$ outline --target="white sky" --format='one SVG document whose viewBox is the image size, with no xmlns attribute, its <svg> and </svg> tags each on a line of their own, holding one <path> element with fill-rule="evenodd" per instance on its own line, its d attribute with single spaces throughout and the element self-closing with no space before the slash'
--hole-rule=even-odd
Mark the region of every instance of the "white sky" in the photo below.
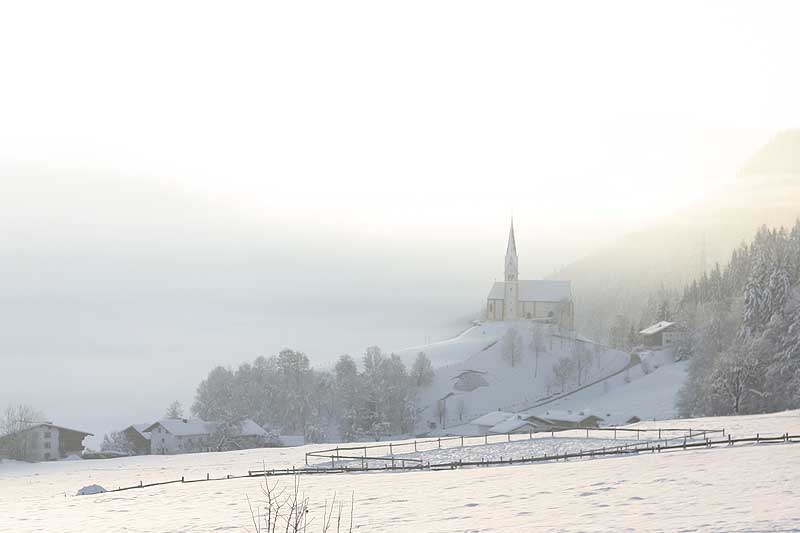
<svg viewBox="0 0 800 533">
<path fill-rule="evenodd" d="M 178 182 L 179 186 L 208 192 L 239 209 L 264 213 L 282 222 L 310 223 L 323 219 L 326 226 L 365 232 L 404 234 L 503 227 L 512 209 L 521 215 L 535 207 L 542 231 L 603 226 L 627 228 L 692 201 L 725 177 L 774 129 L 797 124 L 800 71 L 796 68 L 798 8 L 790 3 L 696 3 L 540 2 L 265 3 L 143 2 L 101 2 L 5 2 L 0 9 L 0 164 L 95 173 L 103 176 Z"/>
</svg>

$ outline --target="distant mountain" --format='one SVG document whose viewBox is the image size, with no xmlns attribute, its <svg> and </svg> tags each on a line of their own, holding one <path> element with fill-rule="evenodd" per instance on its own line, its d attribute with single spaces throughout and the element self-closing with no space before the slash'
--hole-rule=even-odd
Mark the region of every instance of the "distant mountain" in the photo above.
<svg viewBox="0 0 800 533">
<path fill-rule="evenodd" d="M 645 230 L 631 234 L 617 242 L 559 270 L 555 277 L 572 280 L 576 303 L 576 320 L 581 333 L 603 339 L 615 314 L 623 314 L 635 320 L 639 317 L 649 295 L 662 287 L 677 289 L 712 267 L 714 263 L 727 261 L 733 249 L 743 241 L 751 238 L 762 224 L 770 226 L 791 225 L 800 214 L 800 130 L 789 130 L 780 133 L 752 156 L 737 174 L 717 193 L 690 207 L 680 211 Z M 653 186 L 653 195 L 658 194 L 658 186 Z"/>
</svg>

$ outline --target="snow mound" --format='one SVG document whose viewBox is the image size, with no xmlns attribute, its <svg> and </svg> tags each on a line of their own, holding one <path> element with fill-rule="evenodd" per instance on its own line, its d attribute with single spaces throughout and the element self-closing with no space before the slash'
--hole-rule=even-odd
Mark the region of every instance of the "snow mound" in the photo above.
<svg viewBox="0 0 800 533">
<path fill-rule="evenodd" d="M 85 486 L 78 491 L 76 495 L 78 496 L 99 494 L 107 492 L 106 489 L 99 485 L 94 484 L 92 485 Z"/>
</svg>

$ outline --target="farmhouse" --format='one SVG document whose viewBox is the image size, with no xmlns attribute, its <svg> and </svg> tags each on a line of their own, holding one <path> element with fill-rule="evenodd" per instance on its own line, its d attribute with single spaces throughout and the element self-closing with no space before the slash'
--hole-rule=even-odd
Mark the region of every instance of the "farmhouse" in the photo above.
<svg viewBox="0 0 800 533">
<path fill-rule="evenodd" d="M 60 426 L 47 422 L 34 424 L 24 429 L 0 437 L 0 456 L 29 461 L 44 461 L 61 459 L 73 455 L 81 455 L 84 449 L 83 440 L 88 436 L 93 436 L 90 433 Z"/>
<path fill-rule="evenodd" d="M 494 283 L 487 298 L 486 314 L 487 320 L 513 320 L 526 319 L 550 322 L 570 331 L 574 328 L 574 313 L 571 283 L 567 281 L 543 280 L 519 280 L 518 258 L 512 220 L 508 238 L 505 262 L 505 281 Z"/>
<path fill-rule="evenodd" d="M 229 431 L 223 431 L 218 423 L 204 421 L 197 419 L 166 419 L 155 422 L 143 430 L 150 434 L 151 453 L 165 455 L 252 448 L 265 445 L 269 436 L 266 431 L 253 421 L 248 419 L 243 421 L 236 427 Z"/>
<path fill-rule="evenodd" d="M 662 348 L 667 347 L 673 344 L 675 335 L 675 322 L 661 321 L 646 328 L 640 332 L 643 344 L 647 347 L 654 348 Z"/>
</svg>

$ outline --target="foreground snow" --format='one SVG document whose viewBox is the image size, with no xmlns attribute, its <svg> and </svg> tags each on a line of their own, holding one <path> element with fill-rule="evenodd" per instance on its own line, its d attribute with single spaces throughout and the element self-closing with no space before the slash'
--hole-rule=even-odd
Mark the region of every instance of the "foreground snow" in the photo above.
<svg viewBox="0 0 800 533">
<path fill-rule="evenodd" d="M 357 531 L 418 531 L 433 532 L 554 530 L 559 531 L 617 531 L 623 529 L 670 531 L 685 529 L 709 531 L 792 530 L 800 519 L 800 444 L 762 444 L 690 451 L 532 465 L 430 472 L 309 476 L 301 479 L 303 491 L 312 499 L 312 512 L 321 514 L 322 504 L 334 494 L 354 494 Z M 64 532 L 107 531 L 245 531 L 250 519 L 245 496 L 259 497 L 259 480 L 251 479 L 172 485 L 92 496 L 72 497 L 80 487 L 96 483 L 107 488 L 136 483 L 172 479 L 185 475 L 192 478 L 241 473 L 266 461 L 269 467 L 302 465 L 305 451 L 324 447 L 309 446 L 293 449 L 272 449 L 210 454 L 35 464 L 0 463 L 0 531 L 57 531 Z M 800 433 L 800 415 L 797 411 L 771 415 L 642 423 L 641 427 L 675 426 L 701 428 L 724 427 L 734 435 Z"/>
</svg>

